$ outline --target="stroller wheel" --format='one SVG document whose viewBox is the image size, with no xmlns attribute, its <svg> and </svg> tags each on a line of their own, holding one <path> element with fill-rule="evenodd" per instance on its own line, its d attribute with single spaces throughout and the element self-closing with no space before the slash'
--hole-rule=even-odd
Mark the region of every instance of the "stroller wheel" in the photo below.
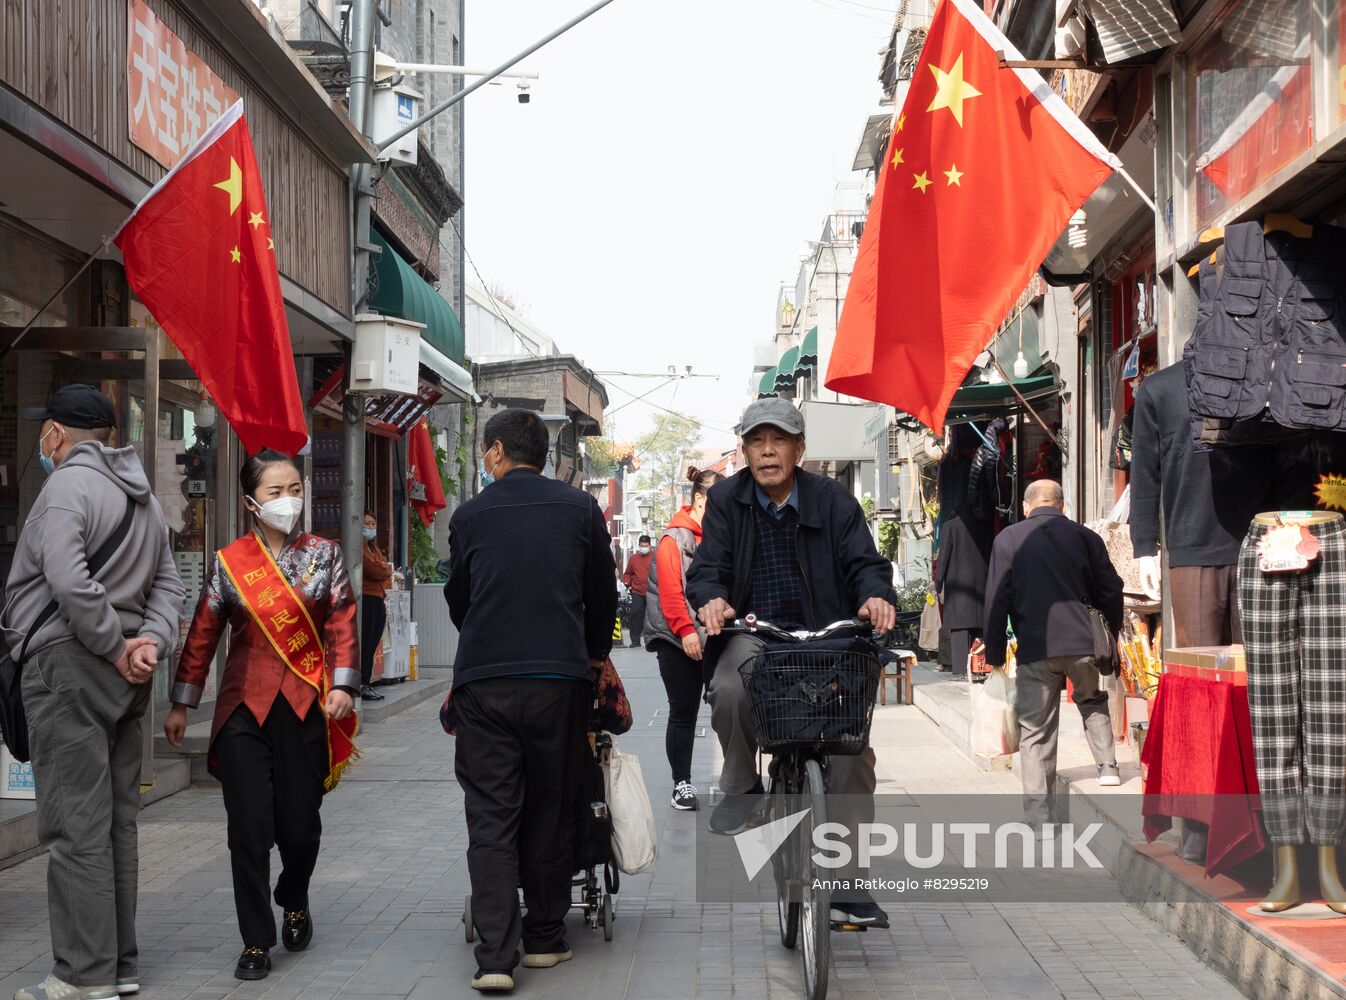
<svg viewBox="0 0 1346 1000">
<path fill-rule="evenodd" d="M 462 919 L 464 926 L 464 934 L 466 942 L 473 943 L 476 938 L 476 933 L 472 915 L 471 895 L 465 898 L 464 910 Z"/>
<path fill-rule="evenodd" d="M 603 930 L 604 940 L 610 942 L 613 936 L 614 915 L 612 905 L 612 899 L 610 895 L 605 894 L 603 897 L 599 920 Z"/>
</svg>

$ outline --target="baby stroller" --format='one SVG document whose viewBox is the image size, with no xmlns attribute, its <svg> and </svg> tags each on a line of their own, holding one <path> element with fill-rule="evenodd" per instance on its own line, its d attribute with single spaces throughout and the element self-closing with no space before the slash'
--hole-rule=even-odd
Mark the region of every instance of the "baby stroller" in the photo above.
<svg viewBox="0 0 1346 1000">
<path fill-rule="evenodd" d="M 613 898 L 619 890 L 620 875 L 615 863 L 612 847 L 612 826 L 605 795 L 603 765 L 613 746 L 611 734 L 592 726 L 586 734 L 586 755 L 577 789 L 573 838 L 572 908 L 582 911 L 585 924 L 591 929 L 602 928 L 605 941 L 612 941 L 615 916 Z M 472 918 L 471 894 L 466 897 L 462 919 L 466 941 L 471 944 L 477 937 Z"/>
</svg>

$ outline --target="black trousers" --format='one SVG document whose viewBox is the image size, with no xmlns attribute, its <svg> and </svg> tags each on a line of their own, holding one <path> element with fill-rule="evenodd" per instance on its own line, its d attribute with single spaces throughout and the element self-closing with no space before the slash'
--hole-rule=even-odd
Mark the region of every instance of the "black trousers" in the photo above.
<svg viewBox="0 0 1346 1000">
<path fill-rule="evenodd" d="M 362 686 L 371 684 L 375 653 L 381 644 L 386 624 L 386 604 L 383 598 L 363 594 L 361 601 L 361 682 Z"/>
<path fill-rule="evenodd" d="M 696 722 L 702 698 L 703 686 L 702 664 L 689 658 L 680 647 L 665 641 L 655 641 L 655 651 L 661 676 L 668 699 L 668 721 L 665 735 L 666 751 L 674 784 L 680 781 L 690 781 Z"/>
<path fill-rule="evenodd" d="M 972 644 L 977 639 L 982 637 L 982 628 L 951 628 L 950 632 L 952 657 L 952 672 L 959 676 L 966 676 L 968 672 L 968 660 Z"/>
<path fill-rule="evenodd" d="M 631 614 L 629 623 L 630 641 L 633 646 L 640 645 L 644 628 L 647 602 L 647 595 L 632 593 L 632 599 Z"/>
<path fill-rule="evenodd" d="M 455 745 L 455 773 L 464 796 L 473 920 L 480 938 L 474 953 L 481 970 L 510 971 L 517 965 L 520 939 L 529 954 L 558 950 L 564 938 L 564 918 L 570 907 L 575 804 L 585 748 L 584 731 L 592 700 L 591 684 L 578 680 L 531 678 L 488 678 L 455 687 L 454 702 L 460 719 Z M 518 893 L 523 888 L 526 916 L 521 918 Z"/>
<path fill-rule="evenodd" d="M 328 764 L 326 722 L 316 701 L 302 722 L 281 693 L 261 725 L 245 705 L 238 706 L 215 738 L 216 774 L 223 787 L 236 909 L 244 947 L 272 948 L 276 943 L 276 926 L 270 898 L 270 850 L 278 845 L 283 869 L 275 887 L 274 902 L 285 911 L 307 910 L 309 885 L 320 848 L 323 783 Z"/>
</svg>

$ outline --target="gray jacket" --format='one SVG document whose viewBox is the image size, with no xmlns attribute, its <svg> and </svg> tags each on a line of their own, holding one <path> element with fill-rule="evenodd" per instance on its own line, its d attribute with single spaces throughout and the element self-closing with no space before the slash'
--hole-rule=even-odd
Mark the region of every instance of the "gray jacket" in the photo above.
<svg viewBox="0 0 1346 1000">
<path fill-rule="evenodd" d="M 655 641 L 661 640 L 681 649 L 682 641 L 672 630 L 666 620 L 660 603 L 659 590 L 657 548 L 655 558 L 651 560 L 646 597 L 645 622 L 646 649 L 652 649 Z M 683 527 L 670 526 L 661 537 L 659 544 L 666 538 L 672 539 L 680 550 L 684 590 L 687 570 L 695 554 L 697 541 L 691 530 Z M 707 636 L 696 617 L 695 611 L 688 602 L 688 612 L 704 648 Z"/>
<path fill-rule="evenodd" d="M 34 619 L 54 596 L 59 609 L 29 642 L 29 655 L 53 643 L 73 637 L 95 655 L 111 661 L 119 657 L 126 636 L 152 636 L 157 642 L 160 660 L 169 656 L 177 642 L 185 592 L 172 556 L 165 519 L 135 452 L 131 447 L 112 449 L 88 440 L 71 449 L 43 487 L 23 527 L 6 587 L 0 629 L 12 655 L 17 656 Z M 128 494 L 138 505 L 126 539 L 94 580 L 88 574 L 86 559 L 114 533 L 125 514 Z"/>
</svg>

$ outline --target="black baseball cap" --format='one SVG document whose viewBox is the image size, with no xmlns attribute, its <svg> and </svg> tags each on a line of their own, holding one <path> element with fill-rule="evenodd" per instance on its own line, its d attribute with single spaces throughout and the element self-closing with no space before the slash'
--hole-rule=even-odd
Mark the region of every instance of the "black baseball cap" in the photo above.
<svg viewBox="0 0 1346 1000">
<path fill-rule="evenodd" d="M 48 400 L 45 406 L 25 409 L 24 418 L 30 421 L 41 421 L 50 420 L 69 428 L 92 429 L 117 426 L 116 411 L 112 401 L 92 385 L 77 383 L 60 387 Z"/>
</svg>

